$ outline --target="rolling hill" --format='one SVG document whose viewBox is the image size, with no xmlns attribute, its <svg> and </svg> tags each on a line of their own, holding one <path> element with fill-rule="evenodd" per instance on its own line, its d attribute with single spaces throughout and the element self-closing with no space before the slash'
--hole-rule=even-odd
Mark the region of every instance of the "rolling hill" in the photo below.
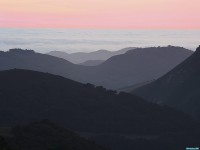
<svg viewBox="0 0 200 150">
<path fill-rule="evenodd" d="M 101 85 L 102 82 L 105 87 L 111 88 L 118 89 L 136 84 L 137 84 L 154 80 L 160 77 L 172 69 L 177 65 L 183 61 L 190 56 L 193 52 L 188 50 L 181 47 L 167 46 L 169 47 L 160 47 L 140 48 L 132 50 L 129 51 L 124 54 L 115 56 L 112 57 L 100 65 L 95 67 L 95 72 L 97 75 L 99 80 L 92 80 L 89 82 L 99 85 Z"/>
<path fill-rule="evenodd" d="M 90 83 L 103 86 L 107 88 L 114 89 L 118 89 L 132 85 L 156 79 L 160 77 L 191 55 L 192 51 L 179 47 L 167 46 L 169 47 L 162 47 L 142 48 L 129 51 L 127 53 L 115 56 L 112 57 L 103 63 L 97 66 L 85 66 L 77 65 L 73 64 L 66 60 L 59 58 L 47 55 L 34 52 L 35 51 L 16 49 L 12 49 L 7 52 L 0 52 L 0 70 L 5 70 L 17 68 L 20 69 L 25 69 L 46 72 L 53 74 L 58 75 L 84 83 Z"/>
<path fill-rule="evenodd" d="M 115 91 L 107 90 L 102 87 L 95 87 L 90 84 L 82 84 L 62 77 L 40 72 L 13 69 L 15 70 L 4 71 L 0 72 L 0 126 L 11 126 L 42 119 L 49 119 L 58 123 L 68 128 L 69 129 L 81 132 L 106 133 L 152 134 L 171 132 L 176 132 L 195 129 L 196 124 L 194 120 L 188 116 L 178 111 L 167 107 L 163 107 L 147 102 L 144 100 L 133 95 L 125 93 L 121 93 L 117 94 Z"/>
<path fill-rule="evenodd" d="M 92 142 L 85 139 L 81 137 L 75 133 L 64 128 L 58 125 L 47 120 L 43 120 L 23 125 L 14 126 L 10 132 L 13 135 L 9 137 L 5 137 L 2 143 L 0 138 L 0 147 L 1 149 L 1 142 L 3 147 L 12 150 L 106 150 L 100 146 L 97 145 Z"/>
<path fill-rule="evenodd" d="M 104 61 L 111 57 L 116 55 L 123 54 L 129 50 L 135 49 L 135 47 L 129 47 L 116 51 L 100 50 L 92 52 L 84 52 L 70 53 L 70 54 L 65 52 L 57 51 L 52 51 L 46 54 L 53 56 L 65 59 L 75 64 L 79 64 L 85 62 L 89 60 L 104 60 Z"/>
<path fill-rule="evenodd" d="M 138 95 L 152 102 L 154 102 L 163 105 L 168 105 L 177 108 L 190 114 L 199 119 L 200 119 L 200 67 L 199 69 L 200 63 L 200 47 L 198 47 L 195 53 L 179 65 L 159 79 L 143 87 L 137 89 L 132 92 L 133 93 Z"/>
</svg>

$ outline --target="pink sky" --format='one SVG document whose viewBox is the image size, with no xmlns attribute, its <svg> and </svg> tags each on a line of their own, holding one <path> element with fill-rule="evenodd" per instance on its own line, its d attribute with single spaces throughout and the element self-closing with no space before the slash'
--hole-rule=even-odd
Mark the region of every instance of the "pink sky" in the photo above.
<svg viewBox="0 0 200 150">
<path fill-rule="evenodd" d="M 48 28 L 109 28 L 118 29 L 116 28 L 125 29 L 200 29 L 200 0 L 0 0 L 0 27 L 15 27 Z"/>
</svg>

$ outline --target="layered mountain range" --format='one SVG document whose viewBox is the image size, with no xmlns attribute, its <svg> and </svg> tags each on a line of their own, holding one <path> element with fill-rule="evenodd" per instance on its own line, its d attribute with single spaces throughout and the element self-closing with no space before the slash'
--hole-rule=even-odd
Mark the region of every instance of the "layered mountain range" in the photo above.
<svg viewBox="0 0 200 150">
<path fill-rule="evenodd" d="M 5 70 L 17 68 L 22 69 L 26 69 L 38 71 L 47 72 L 54 74 L 59 75 L 84 83 L 91 83 L 96 85 L 100 85 L 112 89 L 117 89 L 140 83 L 150 81 L 156 79 L 160 77 L 191 55 L 192 51 L 179 47 L 167 46 L 169 47 L 162 47 L 142 48 L 131 50 L 123 54 L 112 57 L 101 64 L 97 66 L 87 66 L 75 65 L 64 59 L 59 58 L 51 56 L 44 54 L 37 53 L 29 50 L 13 49 L 7 52 L 0 52 L 0 70 Z"/>
<path fill-rule="evenodd" d="M 170 46 L 166 47 L 162 47 L 140 48 L 128 51 L 123 54 L 114 56 L 102 63 L 96 66 L 85 66 L 74 64 L 64 59 L 44 54 L 37 53 L 31 50 L 13 49 L 7 52 L 0 52 L 0 137 L 0 148 L 8 150 L 43 150 L 60 149 L 58 150 L 71 149 L 105 149 L 96 145 L 98 144 L 110 150 L 128 150 L 137 149 L 144 150 L 148 149 L 181 150 L 189 146 L 194 147 L 199 145 L 200 132 L 199 127 L 199 86 L 199 72 L 200 48 L 194 53 L 186 49 L 179 47 Z M 131 94 L 107 89 L 105 88 L 121 89 L 129 91 L 135 89 Z M 63 128 L 46 120 L 37 122 L 44 119 L 60 124 Z M 36 122 L 27 125 L 23 125 L 33 121 Z M 10 132 L 6 131 L 11 128 Z M 89 139 L 89 141 L 81 137 Z"/>
<path fill-rule="evenodd" d="M 93 61 L 98 60 L 104 61 L 108 59 L 113 56 L 123 54 L 128 51 L 131 50 L 135 49 L 135 47 L 129 47 L 116 51 L 101 50 L 90 52 L 84 52 L 68 53 L 60 51 L 52 51 L 46 54 L 53 56 L 65 59 L 75 64 L 83 64 L 88 61 L 92 61 L 93 59 Z"/>
</svg>

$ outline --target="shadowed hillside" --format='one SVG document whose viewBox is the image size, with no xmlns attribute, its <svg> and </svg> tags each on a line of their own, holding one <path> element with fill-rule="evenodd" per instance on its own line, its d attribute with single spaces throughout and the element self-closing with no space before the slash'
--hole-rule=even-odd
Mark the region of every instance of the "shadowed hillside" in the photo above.
<svg viewBox="0 0 200 150">
<path fill-rule="evenodd" d="M 135 90 L 132 93 L 136 94 L 149 100 L 150 101 L 163 105 L 164 104 L 174 107 L 175 107 L 188 113 L 200 119 L 200 100 L 199 102 L 200 96 L 200 67 L 199 69 L 200 63 L 200 47 L 198 47 L 195 53 L 187 59 L 182 63 L 176 67 L 171 71 L 156 81 L 150 84 Z"/>
<path fill-rule="evenodd" d="M 192 54 L 192 51 L 190 51 L 181 47 L 167 46 L 169 47 L 156 47 L 144 48 L 140 48 L 126 52 L 125 54 L 112 57 L 106 61 L 102 64 L 98 66 L 98 69 L 102 71 L 102 76 L 101 82 L 103 81 L 107 87 L 116 88 L 121 88 L 132 85 L 150 81 L 158 78 L 165 74 Z M 107 80 L 110 79 L 109 81 Z"/>
<path fill-rule="evenodd" d="M 65 129 L 55 124 L 50 122 L 47 120 L 43 120 L 43 121 L 31 123 L 27 125 L 22 125 L 14 127 L 11 132 L 13 136 L 5 139 L 8 141 L 9 147 L 10 147 L 14 150 L 105 150 L 105 149 L 83 138 L 82 138 L 73 132 Z M 4 139 L 4 143 L 6 142 Z M 0 149 L 3 150 L 5 149 Z"/>
<path fill-rule="evenodd" d="M 170 46 L 168 47 L 157 47 L 148 48 L 131 50 L 124 54 L 112 57 L 103 63 L 97 66 L 85 66 L 77 65 L 73 64 L 66 60 L 59 58 L 26 50 L 17 49 L 13 49 L 8 52 L 0 52 L 0 70 L 15 69 L 13 68 L 33 70 L 52 73 L 53 74 L 59 75 L 84 83 L 91 83 L 97 85 L 101 85 L 107 88 L 117 89 L 140 83 L 146 82 L 158 78 L 167 72 L 180 63 L 186 58 L 192 54 L 192 51 L 179 47 L 174 47 Z"/>
<path fill-rule="evenodd" d="M 166 107 L 162 107 L 155 104 L 149 103 L 133 95 L 124 93 L 116 94 L 115 91 L 107 90 L 102 87 L 95 87 L 89 84 L 84 85 L 62 77 L 44 73 L 22 70 L 12 70 L 0 72 L 0 97 L 1 101 L 0 110 L 0 124 L 5 126 L 18 124 L 46 118 L 59 123 L 70 129 L 83 132 L 112 133 L 124 133 L 153 134 L 169 132 L 176 132 L 195 129 L 195 121 L 191 118 L 178 111 Z M 192 124 L 194 128 L 190 128 Z"/>
</svg>

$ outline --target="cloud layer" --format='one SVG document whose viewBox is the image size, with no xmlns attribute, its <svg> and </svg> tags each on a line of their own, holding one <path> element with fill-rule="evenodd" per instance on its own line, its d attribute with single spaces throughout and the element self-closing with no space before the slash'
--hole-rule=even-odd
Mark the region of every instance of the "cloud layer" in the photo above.
<svg viewBox="0 0 200 150">
<path fill-rule="evenodd" d="M 5 29 L 0 29 L 0 46 L 1 50 L 7 50 L 11 48 L 18 48 L 33 49 L 39 52 L 48 52 L 52 50 L 56 50 L 70 52 L 77 52 L 81 51 L 86 52 L 93 51 L 101 49 L 114 50 L 118 50 L 122 48 L 129 47 L 137 47 L 160 46 L 165 46 L 169 45 L 182 46 L 187 48 L 194 49 L 199 45 L 200 34 L 200 30 L 95 30 L 63 29 L 7 29 L 3 28 Z"/>
</svg>

